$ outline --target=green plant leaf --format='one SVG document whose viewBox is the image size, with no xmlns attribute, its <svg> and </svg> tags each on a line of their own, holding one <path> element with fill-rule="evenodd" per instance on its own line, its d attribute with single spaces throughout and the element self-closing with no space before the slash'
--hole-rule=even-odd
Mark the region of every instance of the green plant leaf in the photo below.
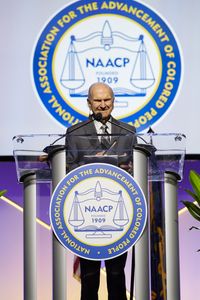
<svg viewBox="0 0 200 300">
<path fill-rule="evenodd" d="M 196 172 L 193 170 L 190 171 L 189 179 L 196 195 L 198 196 L 199 199 L 200 197 L 200 175 Z"/>
<path fill-rule="evenodd" d="M 197 201 L 197 202 L 200 207 L 200 199 L 196 194 L 191 191 L 187 189 L 185 189 L 186 192 L 190 195 L 191 195 L 194 200 Z"/>
<path fill-rule="evenodd" d="M 189 212 L 196 220 L 200 221 L 200 208 L 195 205 L 194 203 L 187 201 L 182 201 L 183 203 L 187 208 Z"/>
<path fill-rule="evenodd" d="M 0 197 L 4 195 L 7 191 L 8 190 L 4 190 L 0 191 Z"/>
<path fill-rule="evenodd" d="M 197 215 L 198 213 L 200 217 L 200 209 L 196 204 L 192 202 L 186 201 L 187 205 L 189 205 Z"/>
</svg>

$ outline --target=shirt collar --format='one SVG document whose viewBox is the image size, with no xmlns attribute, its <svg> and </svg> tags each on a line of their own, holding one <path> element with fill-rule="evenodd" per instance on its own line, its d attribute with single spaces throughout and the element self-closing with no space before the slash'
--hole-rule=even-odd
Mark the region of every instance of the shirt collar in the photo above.
<svg viewBox="0 0 200 300">
<path fill-rule="evenodd" d="M 101 127 L 103 124 L 101 122 L 94 120 L 94 124 L 96 129 L 97 134 L 101 134 L 102 132 L 101 131 Z M 107 130 L 110 135 L 111 133 L 111 124 L 112 123 L 108 122 L 106 122 Z M 111 116 L 109 119 L 109 121 L 111 120 Z"/>
</svg>

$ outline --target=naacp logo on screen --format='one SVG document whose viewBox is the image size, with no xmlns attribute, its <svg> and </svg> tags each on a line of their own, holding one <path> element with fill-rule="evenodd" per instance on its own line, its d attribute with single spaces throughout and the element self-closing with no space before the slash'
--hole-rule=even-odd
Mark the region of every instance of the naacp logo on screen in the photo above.
<svg viewBox="0 0 200 300">
<path fill-rule="evenodd" d="M 89 259 L 99 260 L 113 258 L 123 253 L 136 243 L 143 231 L 146 223 L 147 213 L 146 201 L 141 189 L 133 177 L 123 170 L 118 167 L 102 163 L 94 163 L 76 168 L 65 176 L 60 182 L 56 188 L 52 196 L 50 208 L 50 216 L 52 228 L 62 245 L 77 255 Z"/>
<path fill-rule="evenodd" d="M 129 0 L 128 1 L 79 1 L 72 3 L 57 13 L 43 29 L 36 43 L 33 59 L 33 75 L 35 88 L 43 105 L 56 120 L 66 127 L 74 124 L 87 118 L 88 113 L 87 100 L 88 87 L 95 82 L 105 82 L 112 87 L 116 96 L 114 113 L 115 117 L 135 126 L 138 132 L 147 128 L 161 118 L 171 105 L 174 100 L 181 82 L 182 65 L 179 47 L 176 39 L 172 31 L 163 19 L 151 9 L 138 2 Z"/>
</svg>

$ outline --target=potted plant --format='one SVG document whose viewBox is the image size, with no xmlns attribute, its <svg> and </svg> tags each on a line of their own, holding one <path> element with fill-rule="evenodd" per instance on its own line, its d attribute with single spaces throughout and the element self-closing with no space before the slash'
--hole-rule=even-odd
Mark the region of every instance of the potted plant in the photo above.
<svg viewBox="0 0 200 300">
<path fill-rule="evenodd" d="M 192 190 L 186 189 L 184 190 L 192 197 L 192 201 L 182 201 L 184 205 L 185 205 L 189 212 L 192 216 L 194 218 L 200 222 L 200 176 L 198 173 L 193 170 L 191 170 L 189 175 L 189 179 L 192 186 Z M 194 202 L 195 200 L 195 204 Z"/>
<path fill-rule="evenodd" d="M 198 221 L 200 222 L 200 175 L 196 172 L 193 170 L 191 170 L 189 175 L 189 179 L 192 187 L 192 190 L 186 189 L 184 190 L 192 197 L 192 201 L 182 201 L 184 205 L 185 205 L 189 212 L 192 216 L 194 218 Z M 200 228 L 195 226 L 193 226 L 188 230 L 197 229 L 195 230 L 200 230 Z M 198 249 L 197 252 L 200 252 L 200 249 Z"/>
<path fill-rule="evenodd" d="M 4 190 L 0 191 L 0 197 L 4 195 L 7 191 L 8 190 Z"/>
</svg>

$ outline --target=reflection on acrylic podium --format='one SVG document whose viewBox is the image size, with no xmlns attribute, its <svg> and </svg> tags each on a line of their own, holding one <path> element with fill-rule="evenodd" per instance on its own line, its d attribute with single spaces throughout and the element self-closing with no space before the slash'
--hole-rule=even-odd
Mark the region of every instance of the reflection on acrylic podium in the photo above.
<svg viewBox="0 0 200 300">
<path fill-rule="evenodd" d="M 151 293 L 158 293 L 158 281 L 160 285 L 159 289 L 162 293 L 162 300 L 180 299 L 178 218 L 176 193 L 177 195 L 177 182 L 183 178 L 183 168 L 185 153 L 185 143 L 186 139 L 184 135 L 175 133 L 167 134 L 158 134 L 150 133 L 137 135 L 137 145 L 132 149 L 112 149 L 107 153 L 97 156 L 98 150 L 95 146 L 96 136 L 78 136 L 87 146 L 90 139 L 92 147 L 86 147 L 83 154 L 81 149 L 74 149 L 73 154 L 78 157 L 77 165 L 73 163 L 74 168 L 79 165 L 98 161 L 118 165 L 125 163 L 127 158 L 133 160 L 133 173 L 135 179 L 142 189 L 147 201 L 148 211 L 148 219 L 144 232 L 135 245 L 135 275 L 131 277 L 130 299 L 133 299 L 133 293 L 136 300 L 151 300 Z M 42 183 L 48 182 L 52 184 L 52 192 L 59 182 L 65 175 L 72 162 L 66 160 L 66 151 L 64 135 L 48 134 L 39 134 L 37 135 L 18 135 L 13 138 L 16 167 L 18 181 L 24 185 L 24 300 L 33 300 L 37 298 L 36 265 L 36 188 L 37 182 Z M 52 267 L 53 271 L 52 298 L 58 300 L 65 300 L 67 284 L 66 275 L 67 270 L 65 258 L 66 251 L 52 232 Z M 119 222 L 126 222 L 125 218 Z M 112 138 L 119 139 L 118 135 Z"/>
</svg>

